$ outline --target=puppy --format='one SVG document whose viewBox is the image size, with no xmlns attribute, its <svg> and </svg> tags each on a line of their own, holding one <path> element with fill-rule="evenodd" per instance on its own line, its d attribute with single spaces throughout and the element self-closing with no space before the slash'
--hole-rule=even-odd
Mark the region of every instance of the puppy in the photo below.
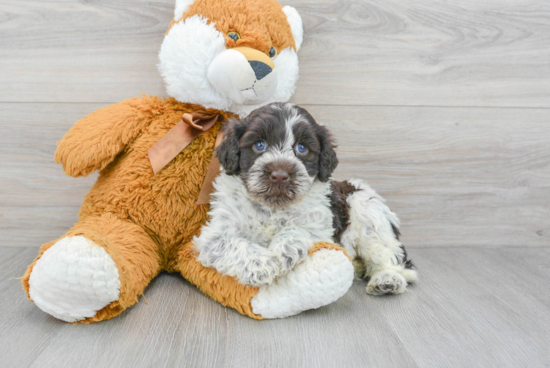
<svg viewBox="0 0 550 368">
<path fill-rule="evenodd" d="M 307 257 L 309 249 L 317 242 L 323 241 L 340 243 L 355 260 L 356 276 L 368 279 L 367 292 L 373 294 L 398 294 L 404 291 L 408 283 L 416 280 L 416 274 L 399 240 L 398 219 L 384 203 L 382 198 L 362 181 L 337 182 L 331 180 L 331 175 L 338 163 L 333 139 L 329 131 L 318 124 L 306 110 L 289 103 L 274 103 L 255 110 L 241 122 L 233 120 L 225 124 L 224 139 L 218 150 L 218 158 L 224 169 L 214 183 L 215 191 L 212 196 L 209 221 L 194 240 L 200 262 L 207 267 L 213 267 L 223 274 L 234 277 L 243 284 L 258 286 L 271 283 L 277 277 L 285 274 Z"/>
</svg>

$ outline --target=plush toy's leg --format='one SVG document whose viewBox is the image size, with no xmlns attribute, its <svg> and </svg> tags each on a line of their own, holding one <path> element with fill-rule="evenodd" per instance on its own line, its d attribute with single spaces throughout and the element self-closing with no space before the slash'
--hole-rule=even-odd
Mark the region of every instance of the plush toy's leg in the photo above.
<svg viewBox="0 0 550 368">
<path fill-rule="evenodd" d="M 235 309 L 243 314 L 256 319 L 267 319 L 288 317 L 310 309 L 315 309 L 334 302 L 347 292 L 353 281 L 353 267 L 348 257 L 343 249 L 330 243 L 318 243 L 311 249 L 308 258 L 288 273 L 270 285 L 266 285 L 259 288 L 240 284 L 234 278 L 219 274 L 215 269 L 203 267 L 196 259 L 196 252 L 191 242 L 185 245 L 179 252 L 177 268 L 186 279 L 195 285 L 208 296 L 224 305 Z"/>
<path fill-rule="evenodd" d="M 358 190 L 347 197 L 350 219 L 348 227 L 342 236 L 340 242 L 351 256 L 357 258 L 354 262 L 359 276 L 369 280 L 366 289 L 367 293 L 375 295 L 390 294 L 399 294 L 404 292 L 408 283 L 416 281 L 417 277 L 417 271 L 411 269 L 413 266 L 410 260 L 407 260 L 407 254 L 404 247 L 399 240 L 399 221 L 396 215 L 389 208 L 378 194 L 364 182 L 360 180 L 350 180 L 349 182 Z"/>
<path fill-rule="evenodd" d="M 28 268 L 22 280 L 23 287 L 29 297 L 39 308 L 57 318 L 69 322 L 91 323 L 109 319 L 117 315 L 138 301 L 138 297 L 151 280 L 160 270 L 160 265 L 157 247 L 146 232 L 136 225 L 108 214 L 98 217 L 84 217 L 62 238 L 43 245 L 37 258 Z"/>
</svg>

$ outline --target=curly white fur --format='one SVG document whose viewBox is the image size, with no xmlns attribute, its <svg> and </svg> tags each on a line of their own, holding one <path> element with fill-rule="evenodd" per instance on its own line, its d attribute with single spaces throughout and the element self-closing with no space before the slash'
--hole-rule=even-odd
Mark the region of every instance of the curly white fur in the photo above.
<svg viewBox="0 0 550 368">
<path fill-rule="evenodd" d="M 398 230 L 399 220 L 384 202 L 383 198 L 376 193 L 368 184 L 360 180 L 354 179 L 348 182 L 359 190 L 350 195 L 347 199 L 350 206 L 350 224 L 341 237 L 341 244 L 351 256 L 361 258 L 366 268 L 366 276 L 371 277 L 367 287 L 367 292 L 374 295 L 390 293 L 397 294 L 405 291 L 407 283 L 415 281 L 417 277 L 416 271 L 404 267 L 405 256 L 404 249 L 395 234 L 392 225 Z"/>
<path fill-rule="evenodd" d="M 216 190 L 211 203 L 210 220 L 202 229 L 200 235 L 194 238 L 196 248 L 199 252 L 198 260 L 206 267 L 213 267 L 223 274 L 235 277 L 242 283 L 256 286 L 271 283 L 275 277 L 283 275 L 306 257 L 313 244 L 320 241 L 332 241 L 332 215 L 328 196 L 330 189 L 330 183 L 314 182 L 311 188 L 302 200 L 281 209 L 274 209 L 262 205 L 250 196 L 240 178 L 222 173 L 216 180 L 214 184 Z"/>
</svg>

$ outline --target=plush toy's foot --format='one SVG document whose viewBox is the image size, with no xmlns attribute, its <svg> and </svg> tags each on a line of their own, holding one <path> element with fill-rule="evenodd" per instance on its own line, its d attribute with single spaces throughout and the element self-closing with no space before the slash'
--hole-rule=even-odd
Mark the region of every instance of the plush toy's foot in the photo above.
<svg viewBox="0 0 550 368">
<path fill-rule="evenodd" d="M 98 310 L 119 299 L 120 285 L 118 270 L 114 261 L 104 249 L 83 236 L 64 237 L 46 251 L 36 263 L 29 279 L 29 295 L 32 301 L 43 311 L 63 321 L 74 322 L 95 316 Z"/>
<path fill-rule="evenodd" d="M 343 251 L 335 249 L 328 249 L 324 247 L 317 247 L 308 258 L 283 277 L 276 280 L 273 284 L 260 287 L 259 292 L 251 299 L 251 305 L 255 314 L 260 315 L 264 318 L 282 318 L 294 315 L 306 310 L 315 309 L 332 303 L 344 295 L 351 286 L 354 276 L 354 270 L 351 262 Z"/>
<path fill-rule="evenodd" d="M 160 260 L 155 244 L 144 230 L 129 221 L 122 220 L 110 214 L 105 214 L 99 217 L 91 217 L 83 218 L 61 239 L 43 245 L 37 258 L 28 268 L 22 279 L 23 287 L 29 299 L 45 312 L 63 321 L 87 323 L 102 321 L 114 317 L 136 302 L 149 282 L 160 271 Z"/>
<path fill-rule="evenodd" d="M 179 252 L 176 269 L 189 281 L 198 287 L 208 296 L 224 305 L 235 309 L 241 313 L 255 319 L 274 318 L 281 318 L 297 314 L 306 310 L 318 308 L 331 303 L 335 301 L 346 293 L 353 282 L 354 270 L 351 262 L 342 248 L 329 243 L 318 243 L 311 249 L 309 257 L 283 277 L 271 284 L 258 288 L 240 284 L 232 277 L 221 275 L 213 268 L 205 268 L 196 259 L 197 254 L 192 243 L 186 243 Z"/>
</svg>

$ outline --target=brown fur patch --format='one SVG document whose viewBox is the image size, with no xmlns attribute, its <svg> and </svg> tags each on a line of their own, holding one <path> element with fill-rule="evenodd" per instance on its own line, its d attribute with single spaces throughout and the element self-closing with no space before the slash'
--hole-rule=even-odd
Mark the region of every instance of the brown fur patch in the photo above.
<svg viewBox="0 0 550 368">
<path fill-rule="evenodd" d="M 195 285 L 205 294 L 225 306 L 230 307 L 236 310 L 240 313 L 255 319 L 262 319 L 262 317 L 253 313 L 250 302 L 253 296 L 258 292 L 258 288 L 240 284 L 237 280 L 232 277 L 222 275 L 213 268 L 205 268 L 201 263 L 196 260 L 197 254 L 193 243 L 189 242 L 178 252 L 178 262 L 177 269 L 189 282 Z"/>
<path fill-rule="evenodd" d="M 332 181 L 331 205 L 331 209 L 333 213 L 334 242 L 339 243 L 342 235 L 349 225 L 350 220 L 349 217 L 349 212 L 350 206 L 346 199 L 348 195 L 354 193 L 358 189 L 346 181 Z"/>
<path fill-rule="evenodd" d="M 226 47 L 228 48 L 245 46 L 253 48 L 268 54 L 270 47 L 274 46 L 278 53 L 288 47 L 295 47 L 292 31 L 280 4 L 275 0 L 195 0 L 184 14 L 183 19 L 196 15 L 201 15 L 215 24 L 216 29 L 226 36 Z M 241 38 L 236 42 L 226 35 L 230 32 L 237 32 Z"/>
</svg>

